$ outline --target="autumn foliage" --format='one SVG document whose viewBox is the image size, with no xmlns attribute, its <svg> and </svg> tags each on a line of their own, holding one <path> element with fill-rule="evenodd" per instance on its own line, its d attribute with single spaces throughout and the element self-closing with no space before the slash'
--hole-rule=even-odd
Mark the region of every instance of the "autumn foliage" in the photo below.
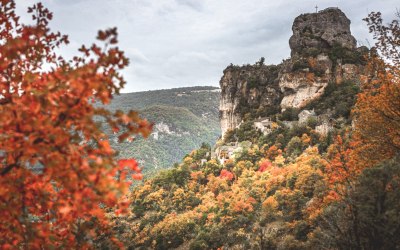
<svg viewBox="0 0 400 250">
<path fill-rule="evenodd" d="M 400 72 L 400 54 L 399 50 L 400 38 L 400 31 L 398 19 L 387 25 L 383 24 L 381 13 L 372 12 L 365 20 L 374 36 L 377 41 L 375 45 L 369 52 L 366 68 L 366 74 L 361 77 L 361 92 L 358 94 L 356 104 L 352 111 L 353 117 L 353 129 L 346 132 L 344 136 L 337 136 L 334 143 L 330 147 L 328 153 L 329 153 L 330 163 L 327 169 L 327 175 L 331 187 L 338 197 L 345 196 L 345 192 L 348 187 L 354 185 L 355 181 L 364 169 L 373 167 L 382 162 L 391 159 L 400 153 L 400 84 L 399 80 Z"/>
<path fill-rule="evenodd" d="M 267 137 L 252 138 L 252 144 L 237 151 L 234 157 L 222 163 L 213 158 L 204 164 L 197 155 L 205 153 L 205 148 L 194 151 L 172 169 L 161 173 L 133 190 L 130 197 L 131 209 L 127 217 L 114 217 L 115 227 L 125 245 L 131 248 L 145 248 L 162 249 L 179 248 L 202 249 L 396 249 L 400 244 L 398 237 L 400 200 L 399 189 L 400 166 L 399 161 L 400 102 L 399 87 L 399 27 L 397 21 L 385 27 L 379 14 L 372 13 L 367 20 L 372 32 L 376 32 L 377 46 L 371 49 L 355 106 L 351 103 L 352 115 L 348 117 L 352 124 L 341 117 L 335 120 L 335 126 L 327 135 L 321 136 L 309 124 L 273 130 Z M 99 247 L 109 247 L 110 241 L 105 240 L 97 242 Z"/>
<path fill-rule="evenodd" d="M 33 23 L 29 25 L 20 23 L 19 18 L 15 13 L 15 2 L 11 0 L 1 0 L 0 5 L 0 181 L 0 249 L 13 248 L 34 249 L 53 248 L 83 248 L 95 237 L 96 229 L 105 228 L 107 224 L 103 208 L 118 205 L 121 212 L 128 205 L 122 197 L 128 189 L 127 175 L 133 174 L 133 179 L 140 179 L 140 169 L 134 159 L 118 161 L 105 133 L 101 129 L 100 122 L 106 123 L 115 131 L 120 133 L 119 139 L 123 140 L 134 134 L 148 135 L 152 126 L 132 111 L 126 114 L 120 111 L 112 113 L 99 104 L 109 104 L 113 94 L 118 94 L 125 83 L 119 71 L 128 65 L 128 61 L 123 52 L 116 47 L 117 41 L 116 29 L 100 31 L 97 38 L 101 45 L 81 46 L 79 55 L 68 61 L 56 53 L 57 48 L 68 43 L 68 37 L 51 31 L 48 26 L 53 15 L 40 2 L 27 10 L 33 16 Z"/>
<path fill-rule="evenodd" d="M 234 174 L 231 172 L 225 169 L 223 169 L 220 174 L 220 178 L 224 179 L 231 180 L 234 178 Z"/>
<path fill-rule="evenodd" d="M 152 126 L 135 112 L 111 112 L 104 108 L 125 84 L 119 71 L 128 65 L 128 60 L 117 47 L 117 29 L 100 31 L 97 38 L 101 45 L 81 46 L 79 55 L 68 61 L 56 54 L 57 47 L 68 43 L 68 37 L 51 31 L 47 26 L 53 15 L 39 3 L 28 10 L 33 17 L 33 25 L 20 25 L 13 0 L 0 0 L 0 177 L 0 249 L 46 249 L 51 248 L 74 249 L 95 247 L 105 249 L 120 247 L 164 249 L 179 248 L 204 249 L 392 249 L 400 244 L 398 238 L 400 199 L 398 193 L 400 172 L 399 157 L 400 149 L 399 26 L 397 20 L 385 27 L 379 13 L 372 13 L 366 20 L 378 42 L 371 52 L 356 104 L 352 112 L 353 124 L 339 121 L 329 135 L 321 136 L 309 125 L 278 128 L 268 137 L 253 138 L 252 143 L 238 151 L 234 158 L 222 163 L 216 159 L 202 159 L 211 154 L 211 147 L 205 146 L 188 154 L 182 162 L 171 169 L 162 171 L 153 178 L 138 186 L 127 196 L 130 180 L 141 180 L 141 168 L 134 159 L 118 159 L 101 127 L 105 124 L 118 134 L 121 141 L 136 135 L 148 136 Z"/>
<path fill-rule="evenodd" d="M 389 159 L 400 153 L 400 65 L 400 31 L 399 20 L 394 20 L 390 23 L 385 25 L 379 12 L 373 12 L 365 20 L 368 24 L 370 31 L 374 36 L 377 41 L 369 59 L 368 68 L 369 75 L 365 77 L 362 91 L 359 95 L 354 111 L 355 115 L 355 138 L 358 142 L 358 148 L 355 155 L 363 164 L 370 166 L 376 164 L 385 159 Z M 400 13 L 397 14 L 400 19 Z"/>
</svg>

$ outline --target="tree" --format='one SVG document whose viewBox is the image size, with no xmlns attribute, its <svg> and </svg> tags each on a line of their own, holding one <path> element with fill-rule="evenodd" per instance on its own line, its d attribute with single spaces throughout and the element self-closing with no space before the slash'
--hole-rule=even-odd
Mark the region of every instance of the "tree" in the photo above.
<svg viewBox="0 0 400 250">
<path fill-rule="evenodd" d="M 349 133 L 343 137 L 338 135 L 334 143 L 329 146 L 328 151 L 328 158 L 330 159 L 329 163 L 325 168 L 325 172 L 331 191 L 332 196 L 327 198 L 328 202 L 332 202 L 334 196 L 338 199 L 346 195 L 347 188 L 353 185 L 354 180 L 358 177 L 362 170 L 363 164 L 354 161 L 352 157 L 353 151 L 354 150 L 351 146 L 349 135 Z"/>
<path fill-rule="evenodd" d="M 354 112 L 355 116 L 355 139 L 358 143 L 355 157 L 366 166 L 372 166 L 383 160 L 391 158 L 400 152 L 400 84 L 399 80 L 400 74 L 400 31 L 399 20 L 393 20 L 389 25 L 384 25 L 380 12 L 376 13 L 372 12 L 365 20 L 368 24 L 370 30 L 377 41 L 369 58 L 368 69 L 369 76 L 365 78 L 362 86 L 362 91 L 359 95 L 356 104 Z"/>
<path fill-rule="evenodd" d="M 329 249 L 398 249 L 400 241 L 397 236 L 400 230 L 400 220 L 398 211 L 400 210 L 400 196 L 398 191 L 400 176 L 400 170 L 399 157 L 386 161 L 373 168 L 366 168 L 357 179 L 351 189 L 348 190 L 348 194 L 344 199 L 329 205 L 324 211 L 318 223 L 322 230 L 323 234 L 317 234 L 317 242 L 316 246 Z"/>
<path fill-rule="evenodd" d="M 384 25 L 380 13 L 372 12 L 365 20 L 377 41 L 370 54 L 368 60 L 367 69 L 368 75 L 362 79 L 361 89 L 353 112 L 354 116 L 354 130 L 350 140 L 343 140 L 340 136 L 328 150 L 331 160 L 326 170 L 327 176 L 333 190 L 325 199 L 330 204 L 325 209 L 318 223 L 321 231 L 315 235 L 319 238 L 318 246 L 329 249 L 397 249 L 400 243 L 396 237 L 400 229 L 398 216 L 399 206 L 399 194 L 395 191 L 399 186 L 399 180 L 400 170 L 399 166 L 400 144 L 400 84 L 399 80 L 400 72 L 400 31 L 399 20 L 395 20 L 388 25 Z"/>
<path fill-rule="evenodd" d="M 102 207 L 119 205 L 120 212 L 129 205 L 122 199 L 130 184 L 125 180 L 128 173 L 134 173 L 133 179 L 140 179 L 140 170 L 133 159 L 117 161 L 116 154 L 109 145 L 108 137 L 99 126 L 99 121 L 104 121 L 116 132 L 120 133 L 120 140 L 139 133 L 146 137 L 151 132 L 151 124 L 140 118 L 136 112 L 124 113 L 120 111 L 113 113 L 94 103 L 105 104 L 109 103 L 113 94 L 118 94 L 125 82 L 118 71 L 128 65 L 128 60 L 117 47 L 117 32 L 115 28 L 99 32 L 97 38 L 103 46 L 94 44 L 90 47 L 81 46 L 79 55 L 68 61 L 57 54 L 55 49 L 69 42 L 67 36 L 52 32 L 48 26 L 53 14 L 40 3 L 28 9 L 34 20 L 34 25 L 21 24 L 15 12 L 15 2 L 11 0 L 0 0 L 0 8 L 0 184 L 0 245 L 2 249 L 12 248 L 34 249 L 45 248 L 83 248 L 94 236 L 96 227 L 101 228 L 106 227 L 107 223 Z"/>
</svg>

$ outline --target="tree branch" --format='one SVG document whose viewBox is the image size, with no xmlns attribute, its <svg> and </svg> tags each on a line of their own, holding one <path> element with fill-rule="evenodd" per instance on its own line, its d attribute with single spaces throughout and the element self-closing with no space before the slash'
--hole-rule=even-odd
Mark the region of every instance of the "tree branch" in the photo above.
<svg viewBox="0 0 400 250">
<path fill-rule="evenodd" d="M 11 164 L 7 166 L 1 170 L 0 175 L 3 176 L 5 175 L 15 167 L 19 166 L 18 165 L 14 163 L 15 164 Z"/>
</svg>

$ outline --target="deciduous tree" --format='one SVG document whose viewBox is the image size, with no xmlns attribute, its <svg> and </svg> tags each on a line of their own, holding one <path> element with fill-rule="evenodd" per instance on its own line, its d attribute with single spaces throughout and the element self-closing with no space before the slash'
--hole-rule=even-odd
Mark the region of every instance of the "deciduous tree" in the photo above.
<svg viewBox="0 0 400 250">
<path fill-rule="evenodd" d="M 392 158 L 395 155 L 400 153 L 400 83 L 399 79 L 400 75 L 400 31 L 399 20 L 393 20 L 390 24 L 385 25 L 379 12 L 376 13 L 372 12 L 365 20 L 374 36 L 377 41 L 369 59 L 368 70 L 369 76 L 365 78 L 362 86 L 362 92 L 359 94 L 354 112 L 355 116 L 355 139 L 359 142 L 355 155 L 360 162 L 367 166 L 371 166 L 383 160 Z"/>
<path fill-rule="evenodd" d="M 30 25 L 21 24 L 15 12 L 15 2 L 11 0 L 0 0 L 0 189 L 0 248 L 38 249 L 49 248 L 83 248 L 95 233 L 94 225 L 103 226 L 107 224 L 102 207 L 119 205 L 120 210 L 128 205 L 122 198 L 130 184 L 124 180 L 128 173 L 134 173 L 133 179 L 140 179 L 138 164 L 133 160 L 117 161 L 115 152 L 110 146 L 107 136 L 99 126 L 99 121 L 105 121 L 114 131 L 122 133 L 118 139 L 123 140 L 134 134 L 149 135 L 152 126 L 132 111 L 126 114 L 120 111 L 113 113 L 94 103 L 108 104 L 114 94 L 118 94 L 125 83 L 119 71 L 129 64 L 122 51 L 117 48 L 117 32 L 115 28 L 99 32 L 97 38 L 102 45 L 81 46 L 79 55 L 68 61 L 56 53 L 57 48 L 68 43 L 68 37 L 51 31 L 48 25 L 52 17 L 52 13 L 39 3 L 28 9 L 34 23 Z"/>
</svg>

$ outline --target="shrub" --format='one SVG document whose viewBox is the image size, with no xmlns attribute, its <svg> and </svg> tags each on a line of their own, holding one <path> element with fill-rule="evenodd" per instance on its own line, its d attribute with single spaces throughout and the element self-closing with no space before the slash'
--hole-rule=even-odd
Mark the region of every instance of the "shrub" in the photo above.
<svg viewBox="0 0 400 250">
<path fill-rule="evenodd" d="M 225 143 L 234 142 L 237 140 L 236 135 L 236 129 L 231 129 L 227 131 L 224 136 L 224 139 L 223 139 Z"/>
<path fill-rule="evenodd" d="M 294 62 L 292 67 L 292 71 L 297 72 L 295 71 L 300 71 L 304 69 L 309 68 L 309 65 L 307 61 L 302 59 L 303 60 L 298 60 Z"/>
<path fill-rule="evenodd" d="M 247 83 L 247 85 L 248 89 L 257 88 L 260 84 L 260 80 L 256 78 L 250 78 Z"/>
<path fill-rule="evenodd" d="M 307 126 L 314 129 L 317 125 L 318 123 L 318 121 L 316 117 L 309 117 L 307 120 L 306 125 L 307 123 Z"/>
<path fill-rule="evenodd" d="M 297 108 L 294 108 L 290 107 L 281 113 L 280 119 L 284 121 L 294 121 L 298 120 L 298 115 L 300 112 L 301 111 Z"/>
<path fill-rule="evenodd" d="M 200 250 L 209 249 L 209 247 L 206 241 L 201 239 L 200 240 L 196 240 L 191 243 L 189 247 L 190 250 Z"/>
<path fill-rule="evenodd" d="M 253 120 L 249 120 L 245 122 L 237 129 L 236 134 L 238 141 L 252 141 L 252 142 L 256 141 L 261 134 L 261 132 L 260 132 L 254 128 L 254 122 Z"/>
<path fill-rule="evenodd" d="M 287 146 L 286 151 L 287 155 L 293 158 L 294 158 L 301 154 L 302 150 L 303 150 L 302 145 L 303 147 L 301 139 L 299 137 L 295 136 L 289 142 Z"/>
<path fill-rule="evenodd" d="M 348 63 L 349 64 L 365 64 L 366 62 L 363 53 L 357 50 L 351 50 L 341 46 L 339 43 L 335 43 L 331 49 L 328 53 L 329 58 L 331 59 L 334 64 L 336 63 L 338 59 L 342 60 L 343 65 L 344 64 Z"/>
<path fill-rule="evenodd" d="M 354 81 L 344 81 L 339 84 L 332 82 L 331 81 L 325 89 L 324 94 L 318 99 L 313 101 L 306 106 L 305 109 L 314 109 L 317 115 L 325 113 L 329 110 L 331 110 L 333 118 L 337 118 L 342 117 L 348 119 L 350 118 L 351 110 L 354 105 L 356 101 L 357 95 L 360 90 Z"/>
</svg>

